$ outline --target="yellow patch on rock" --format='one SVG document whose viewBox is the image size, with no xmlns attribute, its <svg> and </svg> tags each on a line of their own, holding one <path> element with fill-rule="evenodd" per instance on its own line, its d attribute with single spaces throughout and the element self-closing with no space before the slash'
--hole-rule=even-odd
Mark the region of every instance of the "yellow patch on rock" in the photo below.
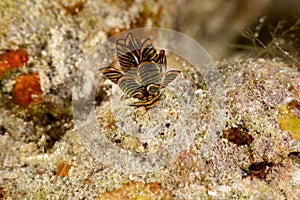
<svg viewBox="0 0 300 200">
<path fill-rule="evenodd" d="M 159 200 L 167 200 L 171 199 L 171 194 L 160 186 L 158 183 L 147 183 L 147 184 L 140 182 L 130 182 L 118 189 L 108 192 L 103 193 L 98 199 L 101 200 L 126 200 L 150 200 L 154 199 Z"/>
<path fill-rule="evenodd" d="M 288 105 L 284 104 L 286 105 L 282 105 L 279 109 L 280 113 L 280 116 L 278 120 L 280 127 L 282 130 L 287 131 L 292 135 L 292 137 L 298 140 L 300 140 L 300 121 L 299 117 L 292 112 Z"/>
</svg>

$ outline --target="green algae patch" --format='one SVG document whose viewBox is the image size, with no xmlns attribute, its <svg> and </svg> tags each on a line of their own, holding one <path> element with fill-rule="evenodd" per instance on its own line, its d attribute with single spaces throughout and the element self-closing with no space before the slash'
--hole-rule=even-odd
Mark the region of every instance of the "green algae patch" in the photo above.
<svg viewBox="0 0 300 200">
<path fill-rule="evenodd" d="M 288 131 L 292 136 L 294 138 L 298 140 L 300 140 L 300 120 L 297 116 L 292 113 L 288 113 L 283 115 L 279 118 L 279 124 L 282 130 Z"/>
<path fill-rule="evenodd" d="M 282 105 L 279 109 L 280 113 L 280 116 L 278 120 L 280 127 L 282 130 L 287 131 L 291 134 L 294 139 L 300 140 L 300 119 L 297 115 L 292 112 L 290 106 L 285 104 L 286 105 Z M 297 104 L 297 108 L 298 106 L 300 104 Z"/>
</svg>

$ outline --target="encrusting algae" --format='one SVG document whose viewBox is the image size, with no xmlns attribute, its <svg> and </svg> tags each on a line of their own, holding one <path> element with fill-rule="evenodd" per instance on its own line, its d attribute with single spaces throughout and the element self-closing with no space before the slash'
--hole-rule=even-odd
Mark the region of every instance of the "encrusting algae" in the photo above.
<svg viewBox="0 0 300 200">
<path fill-rule="evenodd" d="M 41 91 L 40 79 L 38 73 L 30 73 L 32 74 L 28 74 L 20 75 L 20 76 L 16 78 L 16 82 L 13 88 L 13 102 L 17 105 L 19 105 L 25 108 L 29 106 L 30 104 L 39 102 L 41 99 L 42 89 Z"/>
<path fill-rule="evenodd" d="M 278 121 L 279 124 L 281 129 L 287 131 L 291 134 L 294 139 L 299 140 L 300 140 L 300 115 L 299 117 L 300 109 L 300 105 L 296 100 L 292 100 L 292 101 L 288 103 L 284 103 L 279 107 L 280 115 Z M 292 111 L 293 109 L 298 110 L 298 115 L 297 115 Z"/>
<path fill-rule="evenodd" d="M 16 49 L 18 50 L 7 50 L 3 53 L 0 56 L 0 79 L 1 79 L 5 72 L 11 71 L 12 70 L 16 68 L 22 68 L 27 62 L 29 58 L 29 56 L 27 52 L 25 50 L 21 49 Z"/>
</svg>

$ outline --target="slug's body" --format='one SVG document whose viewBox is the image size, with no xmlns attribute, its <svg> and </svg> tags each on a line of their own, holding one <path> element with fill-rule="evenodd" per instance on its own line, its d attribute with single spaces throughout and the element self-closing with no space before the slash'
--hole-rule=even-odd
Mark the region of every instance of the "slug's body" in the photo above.
<svg viewBox="0 0 300 200">
<path fill-rule="evenodd" d="M 108 78 L 119 86 L 124 93 L 124 98 L 133 98 L 138 100 L 128 105 L 136 107 L 145 107 L 146 110 L 156 105 L 162 98 L 164 88 L 177 77 L 180 72 L 179 70 L 166 70 L 167 66 L 167 62 L 164 49 L 158 53 L 152 44 L 150 38 L 148 38 L 142 42 L 138 40 L 130 33 L 128 33 L 125 39 L 120 39 L 116 41 L 117 56 L 117 60 L 115 60 L 108 66 L 100 69 L 101 72 Z M 117 67 L 117 61 L 119 62 L 120 68 Z"/>
</svg>

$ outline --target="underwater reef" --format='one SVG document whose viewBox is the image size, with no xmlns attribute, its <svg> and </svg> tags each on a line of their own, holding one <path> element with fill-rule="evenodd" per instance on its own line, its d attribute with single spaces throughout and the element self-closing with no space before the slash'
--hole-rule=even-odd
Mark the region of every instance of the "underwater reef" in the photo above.
<svg viewBox="0 0 300 200">
<path fill-rule="evenodd" d="M 300 199 L 300 83 L 299 40 L 296 36 L 299 31 L 299 20 L 292 15 L 300 10 L 296 1 L 290 0 L 290 7 L 286 7 L 278 0 L 257 1 L 253 8 L 247 7 L 252 2 L 224 1 L 168 1 L 152 0 L 148 1 L 128 0 L 123 1 L 69 0 L 47 1 L 27 0 L 2 0 L 0 6 L 0 199 Z M 186 34 L 200 43 L 215 60 L 210 66 L 218 71 L 222 92 L 217 102 L 210 93 L 216 88 L 211 88 L 205 77 L 194 68 L 188 58 L 166 51 L 166 55 L 149 61 L 156 78 L 162 76 L 159 83 L 146 81 L 142 98 L 137 87 L 128 97 L 120 98 L 127 91 L 131 89 L 131 82 L 126 82 L 124 92 L 113 82 L 99 71 L 102 66 L 82 66 L 83 62 L 106 40 L 122 32 L 141 27 L 158 27 L 172 29 Z M 84 99 L 89 92 L 95 92 L 93 104 L 95 110 L 80 124 L 97 125 L 98 129 L 86 128 L 84 136 L 74 116 L 79 116 L 75 111 L 74 98 Z M 122 159 L 123 152 L 134 155 L 145 165 L 137 165 L 136 171 L 126 171 L 127 167 L 136 163 L 126 159 L 121 162 L 101 162 L 101 157 Z M 74 97 L 74 88 L 85 77 L 97 83 L 97 89 L 84 84 L 86 90 Z M 127 100 L 138 96 L 139 102 L 148 101 L 151 106 L 129 106 Z M 124 80 L 133 81 L 138 74 L 144 79 L 149 71 L 134 71 L 133 79 L 127 79 L 121 71 Z M 170 144 L 177 135 L 182 144 L 179 148 Z M 141 138 L 134 134 L 143 132 L 151 139 Z M 152 152 L 160 152 L 151 160 L 145 160 Z M 153 45 L 159 55 L 160 45 L 153 41 Z M 159 67 L 168 61 L 168 69 L 164 71 Z M 93 141 L 101 142 L 101 148 L 91 145 Z M 166 86 L 160 86 L 172 71 Z M 85 141 L 85 136 L 93 138 L 90 144 Z M 89 67 L 97 68 L 97 73 L 91 73 Z M 87 102 L 80 102 L 80 106 L 89 106 Z M 99 129 L 103 135 L 98 136 Z M 221 112 L 215 112 L 217 107 Z"/>
</svg>

